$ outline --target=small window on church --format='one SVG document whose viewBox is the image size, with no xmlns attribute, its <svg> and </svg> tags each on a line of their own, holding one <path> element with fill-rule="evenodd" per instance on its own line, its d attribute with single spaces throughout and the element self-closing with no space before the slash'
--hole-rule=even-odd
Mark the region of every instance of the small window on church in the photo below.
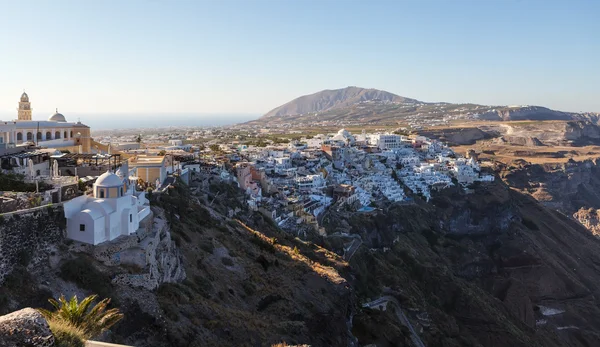
<svg viewBox="0 0 600 347">
<path fill-rule="evenodd" d="M 104 198 L 105 197 L 104 190 L 100 190 L 99 192 L 100 198 Z"/>
<path fill-rule="evenodd" d="M 80 231 L 83 232 L 85 231 L 85 224 L 80 224 Z"/>
<path fill-rule="evenodd" d="M 132 214 L 129 215 L 130 223 L 132 223 Z"/>
</svg>

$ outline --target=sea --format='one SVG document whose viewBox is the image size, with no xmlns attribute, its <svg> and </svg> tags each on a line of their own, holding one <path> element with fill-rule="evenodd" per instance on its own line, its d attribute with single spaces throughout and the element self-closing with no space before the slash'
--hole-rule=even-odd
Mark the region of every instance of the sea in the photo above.
<svg viewBox="0 0 600 347">
<path fill-rule="evenodd" d="M 190 126 L 205 127 L 230 125 L 254 120 L 260 117 L 260 114 L 237 114 L 227 113 L 219 114 L 197 113 L 182 114 L 180 113 L 146 113 L 100 114 L 86 113 L 72 115 L 64 113 L 68 122 L 77 122 L 78 120 L 91 127 L 92 131 L 97 130 L 125 129 L 136 128 L 154 128 L 174 126 Z M 0 115 L 0 120 L 11 120 L 15 118 L 15 114 L 6 114 Z M 34 120 L 46 120 L 46 118 L 36 118 L 35 111 L 33 115 Z"/>
</svg>

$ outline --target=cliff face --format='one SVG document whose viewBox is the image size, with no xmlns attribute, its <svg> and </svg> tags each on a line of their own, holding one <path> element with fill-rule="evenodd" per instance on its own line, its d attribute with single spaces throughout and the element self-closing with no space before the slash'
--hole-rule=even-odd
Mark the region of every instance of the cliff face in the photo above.
<svg viewBox="0 0 600 347">
<path fill-rule="evenodd" d="M 597 232 L 598 224 L 595 216 L 600 208 L 600 159 L 578 162 L 570 162 L 562 164 L 551 164 L 537 165 L 527 164 L 509 168 L 502 173 L 502 177 L 510 186 L 529 194 L 548 207 L 556 209 L 568 215 L 572 215 L 584 225 L 593 232 Z"/>
<path fill-rule="evenodd" d="M 139 346 L 268 346 L 282 341 L 320 346 L 349 346 L 357 336 L 359 345 L 409 346 L 411 335 L 397 317 L 392 306 L 385 313 L 361 308 L 360 304 L 387 295 L 396 298 L 426 346 L 594 346 L 600 336 L 600 307 L 597 284 L 600 280 L 600 240 L 574 220 L 543 206 L 531 197 L 499 181 L 475 187 L 472 195 L 456 189 L 444 190 L 427 204 L 417 199 L 414 204 L 397 205 L 367 214 L 350 214 L 332 209 L 325 219 L 327 232 L 344 231 L 363 241 L 348 261 L 340 256 L 349 245 L 343 237 L 313 237 L 312 242 L 294 239 L 259 214 L 243 209 L 243 195 L 234 187 L 214 180 L 208 187 L 177 187 L 153 198 L 154 219 L 132 238 L 93 249 L 60 239 L 52 242 L 45 261 L 20 260 L 0 288 L 0 309 L 3 314 L 24 307 L 43 307 L 50 296 L 97 293 L 113 299 L 126 316 L 103 340 Z M 576 198 L 579 184 L 595 185 L 594 164 L 556 167 L 556 186 Z M 522 184 L 532 174 L 514 169 L 509 179 Z M 238 208 L 234 218 L 225 217 Z"/>
<path fill-rule="evenodd" d="M 431 204 L 418 203 L 414 205 L 400 206 L 369 216 L 356 217 L 348 222 L 350 232 L 359 234 L 368 245 L 357 252 L 350 262 L 356 273 L 355 287 L 359 296 L 374 298 L 381 294 L 382 288 L 391 288 L 408 311 L 413 313 L 414 322 L 425 328 L 422 338 L 427 346 L 592 346 L 600 335 L 600 312 L 598 308 L 596 283 L 600 278 L 600 242 L 578 223 L 561 214 L 545 208 L 529 196 L 510 189 L 501 182 L 476 188 L 475 193 L 468 195 L 449 191 L 433 199 Z M 386 336 L 384 331 L 376 329 L 364 343 L 374 343 Z M 361 312 L 356 318 L 364 320 L 368 312 Z M 385 251 L 368 251 L 372 246 Z M 344 216 L 334 216 L 331 220 L 342 220 Z M 427 324 L 423 324 L 423 315 L 428 316 Z"/>
</svg>

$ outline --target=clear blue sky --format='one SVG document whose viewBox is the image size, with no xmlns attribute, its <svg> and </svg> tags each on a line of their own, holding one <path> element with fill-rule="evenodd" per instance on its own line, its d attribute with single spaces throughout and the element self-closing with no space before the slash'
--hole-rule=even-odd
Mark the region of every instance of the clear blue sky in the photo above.
<svg viewBox="0 0 600 347">
<path fill-rule="evenodd" d="M 131 0 L 15 1 L 0 0 L 0 114 L 13 113 L 23 87 L 31 96 L 36 118 L 43 118 L 57 107 L 66 114 L 170 112 L 177 113 L 263 113 L 300 95 L 352 85 L 386 90 L 401 95 L 427 101 L 470 102 L 486 104 L 533 104 L 571 111 L 600 111 L 600 1 L 450 0 L 424 1 L 281 0 L 261 1 L 135 1 Z"/>
</svg>

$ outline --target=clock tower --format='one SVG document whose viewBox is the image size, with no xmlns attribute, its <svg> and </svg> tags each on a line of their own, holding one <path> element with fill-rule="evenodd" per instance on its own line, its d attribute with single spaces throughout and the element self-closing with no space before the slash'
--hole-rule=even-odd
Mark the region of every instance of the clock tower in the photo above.
<svg viewBox="0 0 600 347">
<path fill-rule="evenodd" d="M 20 99 L 18 110 L 18 120 L 31 120 L 32 118 L 32 113 L 31 104 L 29 101 L 29 97 L 24 91 Z"/>
</svg>

